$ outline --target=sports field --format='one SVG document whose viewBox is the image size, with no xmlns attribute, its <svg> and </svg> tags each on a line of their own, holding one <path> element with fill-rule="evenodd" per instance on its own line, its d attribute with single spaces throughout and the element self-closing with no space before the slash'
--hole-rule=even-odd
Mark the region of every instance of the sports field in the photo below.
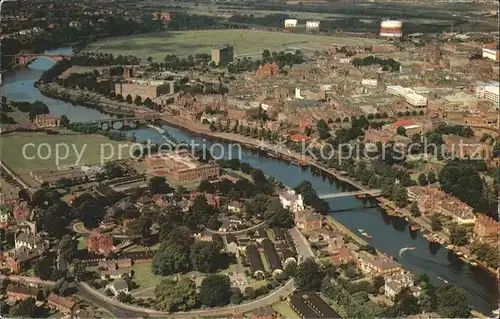
<svg viewBox="0 0 500 319">
<path fill-rule="evenodd" d="M 0 137 L 0 144 L 2 151 L 0 154 L 0 159 L 26 182 L 30 184 L 36 184 L 30 176 L 29 172 L 44 169 L 56 168 L 57 164 L 56 158 L 59 151 L 59 166 L 63 166 L 91 164 L 97 164 L 101 162 L 101 157 L 104 159 L 111 156 L 111 149 L 115 149 L 115 156 L 112 158 L 117 160 L 118 156 L 119 145 L 131 144 L 130 142 L 124 141 L 113 141 L 103 136 L 97 135 L 85 135 L 67 131 L 62 129 L 60 135 L 48 135 L 42 132 L 37 133 L 31 132 L 20 132 L 14 133 Z M 129 157 L 128 148 L 122 146 L 122 157 Z M 66 159 L 66 146 L 63 145 L 67 145 L 69 151 Z M 23 154 L 23 146 L 25 149 L 26 158 Z"/>
<path fill-rule="evenodd" d="M 247 55 L 260 54 L 263 50 L 278 51 L 286 49 L 315 50 L 327 50 L 327 45 L 368 45 L 380 43 L 380 40 L 359 38 L 319 36 L 303 34 L 297 34 L 282 32 L 278 32 L 236 29 L 226 30 L 209 30 L 164 32 L 151 34 L 120 37 L 107 39 L 94 43 L 87 47 L 85 51 L 93 51 L 107 53 L 137 56 L 144 61 L 151 56 L 157 62 L 162 61 L 167 54 L 174 54 L 178 56 L 185 56 L 203 53 L 210 54 L 212 47 L 228 44 L 233 45 L 236 55 Z"/>
</svg>

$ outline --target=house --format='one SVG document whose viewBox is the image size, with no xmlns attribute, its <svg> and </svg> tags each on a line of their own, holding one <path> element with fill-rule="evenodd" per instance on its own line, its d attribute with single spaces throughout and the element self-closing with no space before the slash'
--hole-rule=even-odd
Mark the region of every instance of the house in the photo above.
<svg viewBox="0 0 500 319">
<path fill-rule="evenodd" d="M 264 306 L 257 309 L 256 309 L 250 313 L 250 319 L 275 319 L 279 318 L 279 317 L 274 309 L 270 306 Z"/>
<path fill-rule="evenodd" d="M 239 201 L 231 201 L 228 205 L 227 207 L 228 211 L 235 213 L 239 213 L 241 212 L 243 207 L 243 203 Z"/>
<path fill-rule="evenodd" d="M 305 209 L 297 211 L 294 215 L 294 219 L 295 223 L 299 229 L 308 230 L 314 230 L 322 228 L 322 219 L 323 219 L 321 215 L 306 207 Z"/>
<path fill-rule="evenodd" d="M 31 250 L 33 249 L 42 248 L 46 249 L 48 246 L 47 242 L 45 241 L 40 237 L 34 234 L 25 232 L 16 235 L 14 241 L 15 239 L 15 248 L 18 249 L 24 247 Z"/>
<path fill-rule="evenodd" d="M 482 242 L 498 242 L 498 237 L 500 233 L 500 223 L 489 217 L 483 214 L 477 214 L 476 222 L 474 226 L 474 233 L 477 238 Z"/>
<path fill-rule="evenodd" d="M 414 286 L 414 276 L 409 272 L 402 270 L 400 272 L 391 275 L 385 276 L 384 280 L 385 280 L 384 292 L 385 296 L 394 301 L 395 296 L 399 293 L 405 288 L 409 287 L 411 292 L 415 297 L 419 297 L 421 289 L 422 288 Z"/>
<path fill-rule="evenodd" d="M 379 256 L 374 257 L 368 254 L 360 255 L 358 262 L 360 268 L 363 273 L 372 275 L 373 276 L 393 274 L 394 273 L 399 272 L 403 269 L 400 264 L 393 260 L 393 258 L 387 255 L 383 254 Z"/>
<path fill-rule="evenodd" d="M 347 263 L 351 261 L 355 261 L 357 260 L 355 256 L 352 253 L 349 248 L 345 247 L 341 247 L 343 248 L 338 249 L 336 253 L 333 254 L 331 258 L 333 263 L 337 266 Z"/>
<path fill-rule="evenodd" d="M 303 198 L 301 194 L 296 194 L 296 192 L 292 189 L 288 189 L 281 192 L 280 191 L 279 198 L 280 202 L 284 208 L 290 209 L 292 212 L 296 212 L 304 209 L 304 205 Z"/>
<path fill-rule="evenodd" d="M 48 114 L 40 114 L 35 116 L 34 123 L 35 125 L 41 128 L 54 127 L 56 127 L 60 125 L 60 118 L 61 117 Z"/>
<path fill-rule="evenodd" d="M 29 219 L 30 211 L 28 207 L 27 202 L 21 202 L 14 205 L 13 213 L 14 217 L 14 218 L 18 224 L 24 222 Z"/>
<path fill-rule="evenodd" d="M 49 307 L 49 308 L 57 310 L 62 313 L 66 315 L 73 315 L 77 309 L 77 305 L 75 300 L 73 299 L 66 298 L 53 293 L 51 293 L 47 298 L 47 303 Z"/>
<path fill-rule="evenodd" d="M 23 272 L 28 269 L 32 263 L 40 258 L 43 254 L 45 252 L 45 248 L 41 247 L 40 248 L 30 249 L 26 247 L 22 247 L 18 249 L 13 249 L 9 251 L 6 260 L 7 265 L 11 272 L 11 273 L 16 274 Z"/>
<path fill-rule="evenodd" d="M 105 256 L 109 255 L 112 251 L 114 249 L 112 236 L 108 234 L 102 234 L 96 231 L 92 231 L 89 235 L 87 239 L 87 248 L 89 252 L 94 252 L 102 254 Z"/>
<path fill-rule="evenodd" d="M 227 244 L 226 245 L 226 251 L 229 252 L 233 253 L 237 257 L 239 257 L 239 250 L 240 248 L 238 244 L 238 241 L 235 235 L 231 234 L 227 234 L 226 237 Z"/>
<path fill-rule="evenodd" d="M 6 290 L 7 294 L 7 298 L 11 301 L 25 300 L 31 297 L 36 299 L 37 291 L 37 290 L 30 287 L 28 287 L 21 285 L 9 285 Z"/>
<path fill-rule="evenodd" d="M 115 270 L 121 268 L 128 268 L 132 267 L 132 260 L 129 258 L 123 258 L 125 259 L 109 260 L 103 260 L 99 261 L 99 268 L 102 268 L 108 270 Z"/>
<path fill-rule="evenodd" d="M 121 293 L 128 294 L 129 294 L 129 292 L 128 285 L 126 281 L 122 279 L 118 279 L 116 280 L 115 280 L 111 283 L 107 285 L 106 284 L 106 289 L 108 289 L 116 296 Z"/>
<path fill-rule="evenodd" d="M 264 239 L 261 244 L 264 250 L 264 253 L 268 263 L 269 267 L 269 268 L 272 272 L 273 275 L 276 275 L 282 273 L 282 268 L 283 268 L 275 246 L 269 239 Z"/>
<path fill-rule="evenodd" d="M 267 63 L 263 65 L 259 66 L 258 70 L 256 72 L 256 76 L 257 78 L 264 77 L 268 77 L 277 76 L 279 73 L 279 66 L 274 62 L 272 63 Z"/>
<path fill-rule="evenodd" d="M 109 270 L 104 270 L 100 271 L 100 276 L 102 280 L 109 279 L 120 279 L 124 277 L 125 276 L 130 276 L 131 274 L 131 268 L 117 268 L 119 269 Z"/>
<path fill-rule="evenodd" d="M 342 234 L 332 234 L 334 235 L 330 236 L 326 239 L 328 243 L 328 251 L 332 254 L 339 251 L 344 245 L 344 238 Z"/>
</svg>

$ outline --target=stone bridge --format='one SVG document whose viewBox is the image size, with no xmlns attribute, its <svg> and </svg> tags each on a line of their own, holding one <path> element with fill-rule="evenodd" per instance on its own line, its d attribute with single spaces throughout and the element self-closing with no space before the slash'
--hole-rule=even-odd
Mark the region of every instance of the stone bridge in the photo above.
<svg viewBox="0 0 500 319">
<path fill-rule="evenodd" d="M 47 58 L 52 60 L 56 62 L 65 59 L 70 59 L 72 55 L 56 54 L 58 55 L 44 54 L 20 54 L 16 55 L 16 63 L 20 65 L 27 65 L 34 60 L 38 58 Z"/>
<path fill-rule="evenodd" d="M 160 115 L 146 115 L 144 116 L 116 118 L 98 120 L 77 122 L 73 122 L 71 123 L 90 124 L 96 124 L 103 130 L 107 130 L 111 129 L 120 130 L 126 127 L 131 128 L 135 128 L 141 124 L 149 124 L 153 123 L 158 120 L 162 120 Z"/>
</svg>

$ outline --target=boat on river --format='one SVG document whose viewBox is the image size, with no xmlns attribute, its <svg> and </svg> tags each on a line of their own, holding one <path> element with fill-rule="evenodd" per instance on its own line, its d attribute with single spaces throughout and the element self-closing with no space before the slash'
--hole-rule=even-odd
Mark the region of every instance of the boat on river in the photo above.
<svg viewBox="0 0 500 319">
<path fill-rule="evenodd" d="M 413 231 L 417 231 L 418 229 L 419 228 L 415 225 L 413 225 L 409 228 Z"/>
<path fill-rule="evenodd" d="M 448 284 L 448 281 L 445 279 L 441 277 L 437 277 L 438 279 L 446 284 Z"/>
<path fill-rule="evenodd" d="M 361 233 L 364 233 L 365 231 L 365 230 L 360 228 L 360 229 L 357 230 Z"/>
</svg>

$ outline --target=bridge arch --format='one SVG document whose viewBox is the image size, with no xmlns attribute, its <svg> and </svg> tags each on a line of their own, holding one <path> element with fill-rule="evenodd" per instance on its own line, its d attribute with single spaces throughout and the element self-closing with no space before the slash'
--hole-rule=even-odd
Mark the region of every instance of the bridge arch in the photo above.
<svg viewBox="0 0 500 319">
<path fill-rule="evenodd" d="M 35 60 L 41 58 L 52 60 L 54 62 L 56 62 L 68 57 L 61 55 L 47 55 L 42 54 L 38 55 L 20 55 L 18 58 L 18 64 L 23 65 L 28 65 Z"/>
</svg>

